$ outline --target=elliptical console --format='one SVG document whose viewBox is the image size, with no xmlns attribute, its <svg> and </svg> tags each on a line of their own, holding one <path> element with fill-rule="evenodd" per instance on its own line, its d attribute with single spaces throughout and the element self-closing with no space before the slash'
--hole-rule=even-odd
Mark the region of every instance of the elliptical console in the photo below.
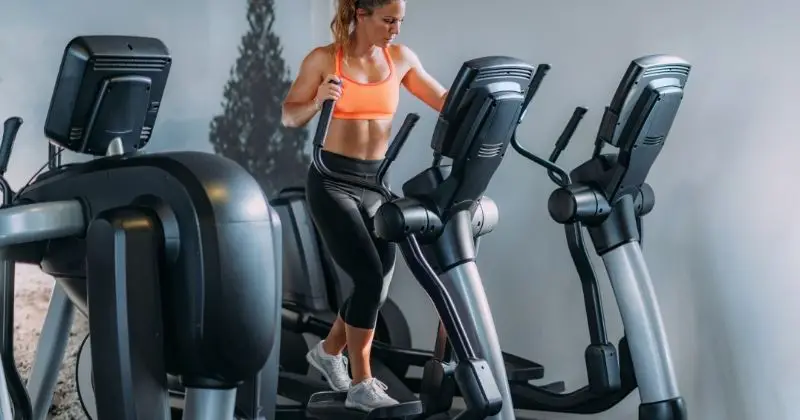
<svg viewBox="0 0 800 420">
<path fill-rule="evenodd" d="M 524 149 L 514 138 L 512 145 L 523 156 L 547 168 L 551 179 L 560 186 L 549 197 L 548 210 L 553 220 L 564 225 L 568 244 L 582 283 L 591 340 L 585 354 L 589 385 L 571 393 L 558 394 L 530 385 L 515 385 L 512 390 L 516 407 L 524 409 L 588 414 L 604 411 L 617 404 L 638 386 L 641 400 L 639 418 L 643 420 L 685 420 L 686 410 L 678 389 L 662 319 L 649 272 L 641 251 L 642 218 L 653 209 L 655 201 L 654 191 L 645 180 L 665 141 L 683 97 L 683 93 L 691 66 L 681 58 L 665 55 L 651 55 L 632 61 L 602 119 L 592 157 L 568 174 L 555 164 L 586 110 L 578 108 L 547 161 Z M 596 275 L 583 241 L 582 227 L 587 229 L 596 252 L 603 259 L 620 311 L 626 336 L 619 343 L 619 355 L 607 338 Z M 601 154 L 604 144 L 618 147 L 617 153 Z M 537 71 L 540 82 L 550 66 L 542 65 Z"/>
<path fill-rule="evenodd" d="M 184 420 L 233 418 L 237 385 L 254 379 L 273 350 L 280 309 L 279 236 L 279 222 L 257 182 L 238 164 L 216 155 L 191 152 L 146 155 L 135 152 L 148 144 L 172 61 L 164 44 L 155 38 L 118 36 L 75 37 L 66 47 L 44 130 L 51 142 L 72 151 L 102 158 L 85 163 L 65 166 L 46 172 L 16 194 L 14 205 L 0 210 L 0 238 L 10 252 L 3 255 L 12 268 L 0 280 L 13 282 L 13 262 L 36 264 L 57 279 L 28 385 L 32 402 L 14 397 L 16 413 L 33 412 L 24 419 L 44 420 L 49 407 L 72 318 L 73 306 L 88 317 L 92 340 L 89 390 L 97 397 L 86 413 L 96 420 L 169 419 L 167 373 L 180 377 L 187 390 Z M 11 395 L 25 394 L 24 388 Z"/>
</svg>

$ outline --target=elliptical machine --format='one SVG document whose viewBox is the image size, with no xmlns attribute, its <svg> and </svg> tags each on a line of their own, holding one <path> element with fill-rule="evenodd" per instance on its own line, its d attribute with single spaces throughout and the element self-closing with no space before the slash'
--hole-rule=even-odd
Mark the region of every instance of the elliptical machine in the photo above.
<svg viewBox="0 0 800 420">
<path fill-rule="evenodd" d="M 483 194 L 503 157 L 531 96 L 526 94 L 534 74 L 534 67 L 515 58 L 495 56 L 476 59 L 464 63 L 451 87 L 432 138 L 433 165 L 402 185 L 403 197 L 394 194 L 383 182 L 383 176 L 399 151 L 416 116 L 411 114 L 391 145 L 376 180 L 366 180 L 332 172 L 325 165 L 321 153 L 330 120 L 333 102 L 324 103 L 314 143 L 313 163 L 323 176 L 377 191 L 388 199 L 374 217 L 374 233 L 383 239 L 398 243 L 409 268 L 430 297 L 440 318 L 439 336 L 434 357 L 425 368 L 420 393 L 422 406 L 409 402 L 367 413 L 354 412 L 344 408 L 345 392 L 323 392 L 313 395 L 307 406 L 308 416 L 319 419 L 370 418 L 451 419 L 446 394 L 458 387 L 468 409 L 454 417 L 461 419 L 515 419 L 503 357 L 490 310 L 475 261 L 478 237 L 493 230 L 498 220 L 498 212 L 495 203 Z M 445 158 L 452 160 L 449 164 L 442 163 Z"/>
<path fill-rule="evenodd" d="M 88 36 L 75 38 L 66 46 L 45 125 L 45 135 L 58 147 L 96 157 L 94 161 L 51 168 L 14 194 L 4 187 L 4 199 L 13 196 L 0 210 L 0 288 L 4 309 L 2 358 L 11 397 L 1 412 L 19 420 L 46 419 L 75 308 L 88 317 L 93 346 L 91 353 L 93 390 L 96 397 L 96 420 L 170 419 L 167 374 L 179 377 L 187 389 L 184 420 L 218 420 L 233 417 L 238 387 L 255 380 L 277 345 L 280 286 L 280 223 L 256 181 L 242 167 L 223 157 L 205 153 L 183 152 L 146 155 L 136 152 L 149 142 L 172 60 L 159 39 L 127 36 Z M 13 367 L 12 343 L 13 269 L 16 262 L 38 265 L 57 280 L 26 390 Z M 4 140 L 0 154 L 11 150 L 11 143 Z M 276 383 L 266 386 L 275 395 Z"/>
<path fill-rule="evenodd" d="M 568 143 L 586 109 L 577 108 L 547 161 L 526 150 L 514 137 L 511 143 L 517 152 L 547 169 L 549 177 L 559 186 L 549 197 L 548 209 L 553 220 L 564 225 L 567 242 L 581 281 L 591 341 L 585 353 L 589 385 L 569 393 L 557 393 L 531 385 L 511 384 L 515 408 L 531 410 L 587 414 L 602 412 L 614 406 L 638 387 L 641 400 L 639 420 L 686 420 L 686 410 L 678 389 L 664 327 L 648 269 L 641 250 L 642 218 L 654 208 L 655 193 L 645 180 L 665 141 L 683 97 L 683 93 L 691 66 L 681 58 L 665 55 L 650 55 L 632 61 L 602 119 L 591 158 L 568 174 L 554 163 Z M 608 341 L 597 279 L 582 236 L 584 228 L 588 231 L 597 254 L 602 258 L 614 291 L 626 334 L 619 343 L 619 358 L 614 346 Z M 535 90 L 549 69 L 544 63 L 537 68 Z M 600 154 L 605 144 L 619 148 L 615 154 Z"/>
</svg>

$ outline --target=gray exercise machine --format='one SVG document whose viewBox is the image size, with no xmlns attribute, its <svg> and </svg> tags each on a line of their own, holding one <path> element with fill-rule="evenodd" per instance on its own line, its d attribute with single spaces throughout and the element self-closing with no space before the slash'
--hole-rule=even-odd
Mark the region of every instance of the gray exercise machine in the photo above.
<svg viewBox="0 0 800 420">
<path fill-rule="evenodd" d="M 3 294 L 2 374 L 0 400 L 2 419 L 45 420 L 75 311 L 88 317 L 92 344 L 90 354 L 95 420 L 171 419 L 167 375 L 179 378 L 186 390 L 184 420 L 217 420 L 234 418 L 238 388 L 261 379 L 259 374 L 270 357 L 276 357 L 280 317 L 280 222 L 256 181 L 238 164 L 217 155 L 193 152 L 146 154 L 139 151 L 149 142 L 160 106 L 172 60 L 165 45 L 156 38 L 125 36 L 86 36 L 72 39 L 65 49 L 45 125 L 45 136 L 58 148 L 95 157 L 91 162 L 63 165 L 54 164 L 53 152 L 47 170 L 14 193 L 3 180 L 4 200 L 0 215 L 0 290 Z M 14 264 L 34 264 L 57 279 L 26 389 L 15 369 L 12 349 Z M 8 134 L 0 147 L 0 163 L 7 162 L 12 143 Z M 264 383 L 265 394 L 274 398 L 277 383 Z"/>
<path fill-rule="evenodd" d="M 591 343 L 586 349 L 585 360 L 589 382 L 587 386 L 569 393 L 557 393 L 531 385 L 511 384 L 515 407 L 532 410 L 588 414 L 604 411 L 614 406 L 638 387 L 641 400 L 639 420 L 683 420 L 687 418 L 684 402 L 679 392 L 662 319 L 649 272 L 641 250 L 642 219 L 655 205 L 654 190 L 644 181 L 664 144 L 680 105 L 691 67 L 684 59 L 666 55 L 652 55 L 639 58 L 631 62 L 610 104 L 604 113 L 591 158 L 568 173 L 555 164 L 587 109 L 577 108 L 549 158 L 545 160 L 524 149 L 515 138 L 511 144 L 521 155 L 546 168 L 551 179 L 559 186 L 549 197 L 548 209 L 553 220 L 564 225 L 568 245 L 582 283 Z M 588 231 L 595 251 L 602 259 L 612 286 L 623 322 L 625 335 L 619 344 L 619 351 L 608 341 L 596 275 L 583 240 L 583 231 Z M 545 64 L 537 68 L 537 87 L 550 67 Z M 602 153 L 605 145 L 618 148 L 614 153 Z"/>
</svg>

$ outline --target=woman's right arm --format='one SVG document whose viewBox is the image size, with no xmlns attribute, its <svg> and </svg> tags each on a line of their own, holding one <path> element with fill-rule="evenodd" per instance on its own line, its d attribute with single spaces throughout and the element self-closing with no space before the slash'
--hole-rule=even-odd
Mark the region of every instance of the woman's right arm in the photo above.
<svg viewBox="0 0 800 420">
<path fill-rule="evenodd" d="M 322 101 L 333 95 L 326 89 L 320 89 L 322 82 L 331 77 L 324 77 L 326 70 L 329 66 L 330 54 L 325 48 L 321 47 L 313 50 L 305 57 L 299 69 L 297 77 L 292 84 L 283 103 L 281 120 L 283 125 L 287 127 L 301 127 L 306 125 L 320 109 Z"/>
</svg>

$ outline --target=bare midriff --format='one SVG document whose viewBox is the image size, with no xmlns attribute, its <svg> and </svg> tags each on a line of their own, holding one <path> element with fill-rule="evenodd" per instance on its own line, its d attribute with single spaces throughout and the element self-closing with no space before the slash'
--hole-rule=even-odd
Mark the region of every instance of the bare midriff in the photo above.
<svg viewBox="0 0 800 420">
<path fill-rule="evenodd" d="M 333 119 L 330 124 L 324 148 L 330 152 L 362 160 L 378 160 L 383 159 L 390 141 L 392 126 L 392 120 L 347 120 Z"/>
</svg>

